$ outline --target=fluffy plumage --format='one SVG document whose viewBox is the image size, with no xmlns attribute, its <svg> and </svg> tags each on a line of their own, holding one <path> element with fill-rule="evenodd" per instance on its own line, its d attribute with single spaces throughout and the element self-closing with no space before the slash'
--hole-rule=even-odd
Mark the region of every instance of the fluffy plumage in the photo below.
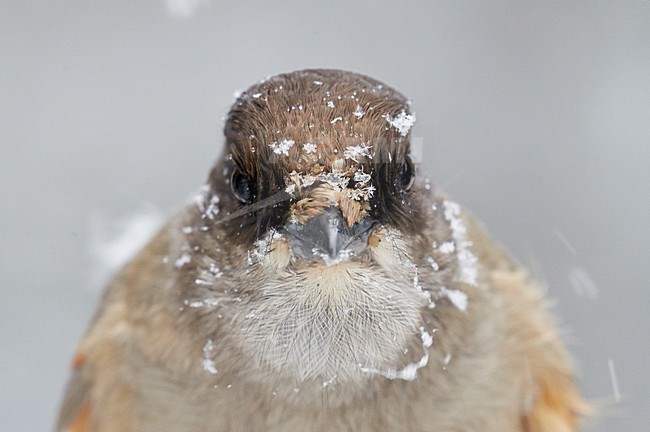
<svg viewBox="0 0 650 432">
<path fill-rule="evenodd" d="M 225 127 L 226 145 L 199 197 L 179 211 L 136 258 L 122 269 L 111 282 L 96 317 L 79 348 L 57 431 L 82 432 L 145 431 L 407 431 L 560 432 L 577 430 L 578 416 L 588 410 L 573 382 L 571 362 L 544 307 L 539 291 L 524 273 L 487 235 L 468 213 L 435 188 L 414 177 L 408 135 L 415 118 L 405 97 L 381 83 L 359 74 L 327 70 L 311 70 L 276 76 L 250 87 L 234 104 Z M 313 237 L 309 223 L 334 208 L 345 227 L 325 226 L 325 237 Z M 335 244 L 343 230 L 355 239 L 355 247 Z M 322 252 L 327 244 L 337 246 L 335 255 Z M 304 255 L 313 244 L 313 256 Z"/>
</svg>

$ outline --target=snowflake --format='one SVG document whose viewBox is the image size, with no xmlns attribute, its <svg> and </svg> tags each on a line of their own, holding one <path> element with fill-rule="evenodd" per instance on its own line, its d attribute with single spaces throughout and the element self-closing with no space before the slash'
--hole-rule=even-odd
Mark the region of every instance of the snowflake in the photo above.
<svg viewBox="0 0 650 432">
<path fill-rule="evenodd" d="M 389 115 L 384 116 L 389 124 L 395 128 L 402 136 L 406 136 L 409 132 L 411 128 L 415 123 L 416 119 L 415 114 L 407 114 L 403 109 L 402 112 L 393 118 Z"/>
<path fill-rule="evenodd" d="M 278 143 L 276 142 L 269 144 L 269 147 L 273 149 L 273 151 L 275 154 L 288 156 L 289 149 L 290 149 L 294 146 L 295 142 L 296 141 L 292 140 L 285 139 Z"/>
<path fill-rule="evenodd" d="M 363 143 L 355 146 L 348 146 L 344 152 L 344 156 L 346 159 L 350 159 L 356 162 L 359 162 L 359 158 L 365 157 L 372 158 L 369 150 L 373 147 L 366 144 L 367 143 Z"/>
<path fill-rule="evenodd" d="M 305 143 L 303 146 L 303 150 L 308 154 L 314 153 L 316 151 L 317 147 L 317 145 L 313 143 Z"/>
</svg>

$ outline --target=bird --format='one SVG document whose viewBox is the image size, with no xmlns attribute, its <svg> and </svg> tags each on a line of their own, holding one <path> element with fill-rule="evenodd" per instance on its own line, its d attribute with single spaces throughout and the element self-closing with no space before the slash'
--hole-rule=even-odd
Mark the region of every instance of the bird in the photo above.
<svg viewBox="0 0 650 432">
<path fill-rule="evenodd" d="M 574 432 L 591 409 L 580 393 L 573 361 L 549 310 L 542 286 L 492 238 L 472 214 L 421 173 L 410 134 L 416 118 L 409 99 L 382 82 L 358 73 L 327 69 L 309 69 L 266 77 L 238 95 L 225 120 L 223 148 L 203 187 L 171 217 L 146 246 L 111 279 L 90 326 L 77 347 L 55 432 L 379 431 L 486 432 Z"/>
</svg>

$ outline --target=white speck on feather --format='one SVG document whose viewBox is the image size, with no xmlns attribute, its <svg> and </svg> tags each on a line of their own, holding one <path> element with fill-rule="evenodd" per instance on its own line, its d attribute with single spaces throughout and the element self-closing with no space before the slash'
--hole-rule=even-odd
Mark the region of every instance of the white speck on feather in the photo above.
<svg viewBox="0 0 650 432">
<path fill-rule="evenodd" d="M 295 145 L 295 140 L 285 139 L 280 142 L 274 142 L 268 145 L 275 154 L 288 156 L 290 149 Z"/>
<path fill-rule="evenodd" d="M 475 286 L 477 286 L 478 268 L 478 261 L 476 257 L 470 249 L 472 242 L 467 239 L 467 229 L 460 216 L 460 207 L 457 203 L 447 200 L 443 202 L 444 212 L 444 217 L 449 223 L 457 252 L 458 268 L 459 273 L 457 276 L 459 281 Z"/>
<path fill-rule="evenodd" d="M 316 257 L 321 258 L 327 267 L 334 265 L 347 261 L 355 254 L 350 251 L 346 249 L 340 250 L 338 255 L 333 259 L 326 253 L 322 253 L 318 248 L 313 248 L 312 251 L 313 256 Z"/>
<path fill-rule="evenodd" d="M 339 116 L 335 118 L 331 121 L 331 124 L 334 124 L 338 122 L 339 121 L 343 120 L 344 119 L 340 116 Z"/>
<path fill-rule="evenodd" d="M 302 187 L 307 187 L 313 184 L 317 179 L 317 178 L 318 177 L 307 174 L 303 175 L 301 175 L 300 180 L 301 178 L 301 183 Z"/>
<path fill-rule="evenodd" d="M 313 81 L 313 83 L 320 86 L 321 85 L 323 85 L 323 82 L 318 80 L 314 80 L 316 81 Z"/>
<path fill-rule="evenodd" d="M 373 197 L 376 190 L 376 188 L 372 185 L 368 185 L 368 186 L 364 188 L 366 199 L 369 199 Z"/>
<path fill-rule="evenodd" d="M 448 254 L 452 253 L 456 250 L 455 245 L 453 242 L 444 242 L 438 248 L 441 253 Z"/>
<path fill-rule="evenodd" d="M 307 154 L 311 154 L 315 152 L 317 148 L 317 145 L 313 143 L 306 143 L 304 144 L 303 145 L 303 149 Z"/>
<path fill-rule="evenodd" d="M 412 127 L 415 123 L 416 119 L 415 114 L 407 114 L 403 109 L 398 115 L 393 118 L 389 115 L 384 116 L 389 124 L 396 129 L 402 136 L 406 136 L 409 132 Z"/>
<path fill-rule="evenodd" d="M 344 152 L 344 156 L 346 159 L 350 159 L 358 163 L 360 159 L 365 157 L 372 158 L 370 151 L 372 147 L 367 145 L 366 143 L 361 143 L 363 144 L 352 146 L 347 146 Z"/>
<path fill-rule="evenodd" d="M 322 388 L 326 388 L 327 387 L 333 383 L 337 377 L 337 375 L 334 375 L 333 377 L 328 380 L 324 381 L 322 384 Z"/>
<path fill-rule="evenodd" d="M 439 271 L 440 268 L 438 263 L 437 263 L 433 257 L 429 257 L 428 256 L 427 261 L 435 272 Z"/>
<path fill-rule="evenodd" d="M 186 264 L 190 263 L 193 257 L 189 254 L 185 253 L 180 256 L 175 262 L 174 266 L 177 268 L 181 268 Z"/>
<path fill-rule="evenodd" d="M 219 299 L 213 298 L 204 298 L 206 299 L 194 300 L 186 300 L 185 299 L 184 304 L 192 308 L 200 308 L 205 307 L 212 308 L 218 306 L 220 302 Z"/>
<path fill-rule="evenodd" d="M 285 182 L 286 186 L 285 191 L 291 195 L 296 189 L 311 186 L 316 180 L 331 185 L 338 191 L 346 190 L 349 197 L 355 200 L 370 200 L 374 195 L 376 188 L 368 182 L 372 179 L 371 174 L 365 173 L 361 167 L 351 176 L 346 172 L 339 170 L 338 165 L 333 167 L 332 172 L 322 172 L 315 176 L 296 172 L 295 170 L 285 177 Z M 370 147 L 356 146 L 352 152 L 359 153 L 366 153 Z M 351 180 L 356 182 L 354 189 L 347 188 Z M 338 162 L 344 164 L 344 159 L 339 159 Z"/>
<path fill-rule="evenodd" d="M 211 358 L 215 349 L 215 345 L 210 338 L 206 343 L 203 348 L 203 357 L 202 364 L 203 370 L 211 374 L 216 375 L 218 372 L 214 360 Z"/>
<path fill-rule="evenodd" d="M 251 253 L 250 257 L 255 259 L 259 262 L 269 259 L 268 258 L 270 247 L 273 241 L 282 238 L 282 234 L 275 230 L 271 229 L 267 233 L 263 238 L 256 240 L 254 244 L 257 247 Z"/>
<path fill-rule="evenodd" d="M 357 201 L 359 201 L 363 199 L 364 195 L 363 191 L 359 189 L 355 188 L 356 189 L 350 190 L 348 192 L 348 196 Z"/>
<path fill-rule="evenodd" d="M 202 217 L 206 217 L 212 221 L 219 213 L 219 207 L 218 205 L 220 200 L 217 195 L 212 195 L 206 206 L 204 211 Z"/>
<path fill-rule="evenodd" d="M 353 180 L 356 182 L 359 182 L 363 184 L 367 183 L 371 179 L 371 175 L 363 172 L 363 169 L 360 169 L 355 172 Z"/>
<path fill-rule="evenodd" d="M 362 372 L 380 375 L 388 379 L 393 380 L 398 379 L 408 381 L 414 381 L 417 377 L 417 371 L 428 364 L 429 356 L 429 349 L 433 343 L 433 337 L 424 327 L 420 327 L 423 350 L 423 355 L 418 363 L 409 363 L 403 368 L 398 370 L 394 369 L 388 369 L 384 371 L 372 368 L 368 368 L 362 367 L 360 368 Z"/>
<path fill-rule="evenodd" d="M 332 186 L 340 190 L 344 189 L 348 185 L 349 179 L 345 173 L 339 172 L 329 172 L 327 173 L 322 173 L 318 175 L 318 180 L 322 182 L 327 183 Z"/>
<path fill-rule="evenodd" d="M 361 106 L 359 105 L 358 104 L 353 114 L 357 119 L 359 119 L 363 118 L 364 114 L 365 114 Z"/>
<path fill-rule="evenodd" d="M 414 270 L 413 283 L 413 287 L 426 299 L 428 303 L 428 307 L 431 309 L 435 308 L 435 302 L 433 302 L 431 294 L 428 290 L 423 289 L 419 282 L 419 275 L 417 265 L 408 259 L 403 261 L 407 268 L 410 268 Z"/>
<path fill-rule="evenodd" d="M 211 262 L 208 270 L 211 275 L 216 278 L 223 276 L 223 273 L 219 268 L 215 262 Z"/>
<path fill-rule="evenodd" d="M 328 100 L 327 105 L 330 108 L 334 108 L 335 106 L 333 102 L 334 101 L 329 101 Z"/>
<path fill-rule="evenodd" d="M 468 300 L 467 294 L 459 290 L 449 289 L 445 287 L 441 287 L 440 292 L 444 297 L 447 297 L 456 308 L 464 312 L 467 310 Z"/>
</svg>

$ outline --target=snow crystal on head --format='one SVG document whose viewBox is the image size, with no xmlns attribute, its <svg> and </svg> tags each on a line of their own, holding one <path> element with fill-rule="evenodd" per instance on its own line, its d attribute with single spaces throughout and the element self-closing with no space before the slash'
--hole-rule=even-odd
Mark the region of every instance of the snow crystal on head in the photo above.
<svg viewBox="0 0 650 432">
<path fill-rule="evenodd" d="M 359 145 L 347 146 L 344 152 L 344 158 L 352 160 L 358 163 L 359 159 L 366 158 L 372 158 L 372 154 L 369 152 L 372 146 L 368 146 L 366 142 Z"/>
<path fill-rule="evenodd" d="M 296 141 L 289 139 L 285 139 L 280 142 L 274 142 L 268 145 L 275 154 L 287 156 L 289 155 L 289 151 L 294 145 Z"/>
<path fill-rule="evenodd" d="M 356 182 L 359 182 L 363 184 L 367 183 L 371 179 L 371 175 L 366 173 L 364 173 L 363 168 L 361 168 L 355 172 L 353 180 Z"/>
<path fill-rule="evenodd" d="M 412 127 L 415 123 L 416 119 L 415 114 L 407 114 L 403 109 L 402 112 L 393 118 L 389 115 L 385 116 L 386 121 L 393 127 L 398 130 L 401 136 L 406 136 L 409 132 Z"/>
<path fill-rule="evenodd" d="M 326 183 L 332 186 L 338 190 L 342 190 L 348 185 L 349 179 L 345 173 L 341 172 L 334 171 L 332 172 L 322 173 L 318 175 L 318 180 L 324 183 Z"/>
<path fill-rule="evenodd" d="M 304 153 L 310 154 L 315 153 L 317 148 L 317 145 L 313 143 L 307 143 L 303 144 L 303 150 L 306 152 Z"/>
<path fill-rule="evenodd" d="M 330 185 L 337 191 L 342 191 L 347 190 L 348 196 L 355 200 L 368 200 L 372 198 L 377 188 L 369 182 L 372 178 L 371 174 L 364 172 L 363 166 L 359 166 L 352 174 L 350 171 L 344 171 L 335 163 L 331 171 L 324 171 L 315 175 L 300 173 L 294 170 L 285 177 L 285 192 L 293 196 L 295 192 L 312 185 L 317 181 Z M 346 153 L 350 157 L 358 158 L 365 157 L 372 158 L 369 146 L 361 145 L 357 146 L 348 146 Z M 349 188 L 350 181 L 355 182 L 354 189 Z M 315 144 L 304 144 L 304 146 L 310 145 L 316 147 Z M 336 161 L 343 163 L 343 158 Z"/>
</svg>

